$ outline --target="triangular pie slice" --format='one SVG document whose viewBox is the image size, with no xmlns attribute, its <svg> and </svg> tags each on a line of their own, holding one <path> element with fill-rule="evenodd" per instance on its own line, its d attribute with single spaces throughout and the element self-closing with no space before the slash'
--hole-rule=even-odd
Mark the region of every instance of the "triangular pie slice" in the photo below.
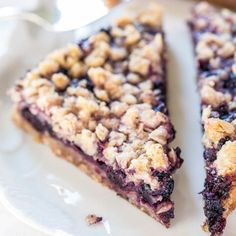
<svg viewBox="0 0 236 236">
<path fill-rule="evenodd" d="M 189 23 L 195 47 L 195 51 L 198 68 L 198 83 L 201 99 L 203 134 L 204 155 L 206 170 L 205 188 L 202 193 L 204 200 L 204 211 L 207 219 L 204 225 L 204 229 L 210 232 L 212 236 L 217 236 L 222 234 L 226 224 L 226 217 L 236 208 L 236 52 L 235 48 L 236 38 L 236 14 L 226 9 L 221 10 L 217 10 L 205 2 L 194 5 L 192 12 L 192 17 Z"/>
<path fill-rule="evenodd" d="M 134 20 L 129 17 L 123 17 L 119 19 L 111 26 L 88 38 L 52 53 L 35 68 L 28 72 L 23 79 L 19 80 L 11 91 L 11 96 L 15 104 L 14 119 L 19 126 L 35 136 L 42 142 L 48 144 L 55 154 L 74 164 L 93 178 L 112 189 L 158 221 L 168 227 L 170 223 L 170 219 L 174 217 L 174 205 L 170 198 L 174 185 L 172 173 L 181 166 L 182 161 L 179 148 L 172 148 L 168 145 L 174 138 L 175 132 L 168 116 L 166 104 L 166 52 L 161 23 L 160 9 L 155 5 L 148 10 L 139 14 Z"/>
</svg>

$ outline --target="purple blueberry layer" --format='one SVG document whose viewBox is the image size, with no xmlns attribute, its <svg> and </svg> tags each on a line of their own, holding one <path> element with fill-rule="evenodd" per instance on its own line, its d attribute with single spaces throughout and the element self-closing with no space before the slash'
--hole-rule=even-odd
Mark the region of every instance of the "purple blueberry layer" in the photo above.
<svg viewBox="0 0 236 236">
<path fill-rule="evenodd" d="M 204 201 L 205 201 L 204 206 L 204 211 L 206 218 L 207 216 L 207 221 L 209 229 L 210 232 L 214 235 L 220 232 L 223 232 L 224 229 L 226 224 L 226 220 L 223 216 L 224 210 L 225 210 L 222 204 L 222 200 L 224 200 L 228 197 L 231 184 L 230 180 L 226 178 L 217 175 L 216 170 L 212 169 L 214 170 L 211 170 L 207 171 L 207 175 L 204 186 L 204 189 L 202 193 Z"/>
</svg>

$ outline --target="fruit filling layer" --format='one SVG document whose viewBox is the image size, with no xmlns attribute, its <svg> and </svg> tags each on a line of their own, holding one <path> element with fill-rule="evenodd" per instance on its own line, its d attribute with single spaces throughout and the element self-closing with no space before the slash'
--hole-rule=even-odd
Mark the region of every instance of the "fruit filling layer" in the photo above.
<svg viewBox="0 0 236 236">
<path fill-rule="evenodd" d="M 34 129 L 43 134 L 46 133 L 59 141 L 66 147 L 72 148 L 78 152 L 91 164 L 99 168 L 100 169 L 95 168 L 101 175 L 106 176 L 113 185 L 115 189 L 117 188 L 121 190 L 126 193 L 128 197 L 130 196 L 136 200 L 137 204 L 144 205 L 150 209 L 150 211 L 156 214 L 156 218 L 164 224 L 167 225 L 169 224 L 169 220 L 174 217 L 174 213 L 173 202 L 169 199 L 172 193 L 174 188 L 174 181 L 171 174 L 174 169 L 166 172 L 160 172 L 153 170 L 152 176 L 159 182 L 158 188 L 152 190 L 149 184 L 147 184 L 143 181 L 140 181 L 138 184 L 128 179 L 126 174 L 124 170 L 120 168 L 115 169 L 105 163 L 103 159 L 103 154 L 104 144 L 99 142 L 98 147 L 99 150 L 97 154 L 100 158 L 96 162 L 91 156 L 85 155 L 83 151 L 77 146 L 73 143 L 63 139 L 59 138 L 50 125 L 38 116 L 34 115 L 30 112 L 28 107 L 23 107 L 20 111 L 22 116 Z M 179 159 L 178 165 L 180 166 L 182 162 L 179 156 L 180 154 L 180 149 L 176 148 L 175 150 Z"/>
<path fill-rule="evenodd" d="M 168 144 L 174 139 L 175 132 L 169 119 L 166 104 L 166 52 L 163 32 L 161 26 L 161 13 L 158 6 L 154 5 L 146 12 L 140 13 L 136 19 L 125 17 L 118 19 L 114 25 L 78 43 L 56 51 L 52 53 L 35 68 L 27 73 L 25 77 L 17 82 L 11 93 L 19 114 L 39 132 L 48 134 L 61 142 L 66 146 L 76 149 L 92 164 L 98 165 L 113 185 L 127 192 L 127 198 L 129 198 L 128 192 L 135 193 L 136 205 L 145 205 L 152 208 L 154 217 L 167 226 L 173 216 L 173 203 L 170 198 L 174 185 L 172 174 L 181 165 L 180 150 L 176 148 L 170 148 Z"/>
<path fill-rule="evenodd" d="M 205 188 L 202 193 L 205 202 L 204 211 L 207 219 L 204 228 L 210 231 L 212 236 L 221 235 L 226 225 L 226 218 L 231 211 L 236 207 L 236 193 L 235 189 L 236 185 L 236 56 L 236 48 L 235 44 L 236 36 L 236 14 L 226 9 L 221 10 L 217 10 L 205 2 L 201 2 L 193 7 L 191 20 L 189 21 L 189 25 L 195 47 L 195 52 L 198 69 L 198 86 L 201 98 L 201 105 L 203 132 L 204 157 L 206 165 L 206 173 Z"/>
</svg>

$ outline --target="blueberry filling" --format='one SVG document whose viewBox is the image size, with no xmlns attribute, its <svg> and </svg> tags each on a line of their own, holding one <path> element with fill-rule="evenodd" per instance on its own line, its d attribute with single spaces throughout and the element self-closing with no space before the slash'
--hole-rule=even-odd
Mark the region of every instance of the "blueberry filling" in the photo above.
<svg viewBox="0 0 236 236">
<path fill-rule="evenodd" d="M 218 232 L 222 232 L 225 226 L 225 220 L 222 216 L 224 210 L 219 199 L 215 200 L 206 200 L 205 203 L 204 209 L 205 215 L 207 218 L 209 228 L 210 232 L 214 233 Z"/>
<path fill-rule="evenodd" d="M 64 74 L 68 75 L 66 74 L 68 74 L 68 70 L 65 68 L 61 67 L 58 72 Z"/>
<path fill-rule="evenodd" d="M 232 122 L 236 117 L 236 109 L 231 109 L 231 111 L 227 104 L 222 104 L 218 107 L 213 109 L 211 113 L 211 116 L 215 118 L 219 118 L 228 122 Z"/>
<path fill-rule="evenodd" d="M 230 77 L 230 79 L 225 81 L 223 89 L 230 92 L 231 94 L 236 95 L 236 79 L 231 79 Z"/>
<path fill-rule="evenodd" d="M 162 181 L 164 178 L 168 178 L 168 173 L 164 172 L 159 172 L 155 170 L 153 172 L 153 176 L 159 177 L 158 178 L 158 180 Z"/>
<path fill-rule="evenodd" d="M 164 82 L 160 80 L 159 81 L 158 79 L 154 81 L 153 84 L 153 89 L 156 90 L 160 90 L 161 92 L 161 94 L 165 94 L 166 92 L 166 86 Z"/>
<path fill-rule="evenodd" d="M 176 132 L 172 124 L 170 124 L 169 127 L 169 135 L 168 142 L 170 142 L 174 140 Z"/>
<path fill-rule="evenodd" d="M 168 223 L 169 221 L 169 219 L 174 218 L 174 208 L 170 209 L 170 210 L 159 214 L 159 216 L 162 220 L 164 223 Z"/>
<path fill-rule="evenodd" d="M 159 102 L 159 104 L 154 107 L 154 110 L 157 111 L 161 112 L 165 114 L 167 114 L 167 110 L 166 106 L 163 102 Z"/>
<path fill-rule="evenodd" d="M 164 183 L 161 188 L 160 190 L 155 191 L 155 195 L 160 195 L 164 197 L 165 198 L 169 198 L 173 191 L 174 187 L 174 180 L 171 178 L 167 178 L 163 180 L 163 184 Z"/>
<path fill-rule="evenodd" d="M 38 131 L 44 133 L 42 132 L 49 131 L 50 134 L 52 129 L 51 126 L 47 123 L 42 121 L 36 116 L 31 113 L 28 107 L 26 107 L 21 110 L 21 113 L 24 118 L 25 119 L 30 123 L 31 123 L 34 128 Z"/>
<path fill-rule="evenodd" d="M 164 177 L 158 178 L 158 179 L 161 184 L 160 189 L 156 190 L 151 190 L 151 188 L 149 184 L 141 183 L 138 188 L 138 192 L 143 201 L 147 202 L 151 205 L 155 204 L 157 200 L 158 201 L 168 200 L 173 191 L 174 187 L 174 183 L 173 179 L 168 176 L 170 175 L 166 173 L 165 172 Z"/>
<path fill-rule="evenodd" d="M 208 60 L 199 60 L 198 63 L 199 69 L 203 71 L 210 71 L 210 65 Z"/>
<path fill-rule="evenodd" d="M 87 38 L 80 40 L 80 42 L 78 44 L 78 46 L 84 51 L 82 52 L 88 53 L 90 53 L 88 52 L 92 49 L 91 48 L 88 38 Z"/>
<path fill-rule="evenodd" d="M 216 160 L 216 154 L 217 150 L 214 148 L 206 148 L 204 151 L 203 155 L 205 160 L 209 162 L 212 162 Z"/>
<path fill-rule="evenodd" d="M 221 60 L 223 61 L 225 65 L 226 64 L 224 68 L 224 72 L 228 73 L 225 75 L 224 73 L 224 79 L 219 79 L 221 80 L 217 81 L 215 86 L 216 90 L 220 91 L 224 93 L 229 93 L 233 95 L 231 96 L 235 96 L 236 94 L 236 77 L 232 71 L 231 73 L 231 68 L 234 63 L 234 61 L 233 61 L 229 59 L 225 60 Z M 219 69 L 218 75 L 220 78 L 221 74 Z"/>
<path fill-rule="evenodd" d="M 230 139 L 229 137 L 225 137 L 225 138 L 220 139 L 218 143 L 217 148 L 205 148 L 203 156 L 204 156 L 204 158 L 207 162 L 209 164 L 215 161 L 217 157 L 217 153 L 227 141 L 231 140 Z"/>
<path fill-rule="evenodd" d="M 225 177 L 217 176 L 216 171 L 211 169 L 212 170 L 209 170 L 207 174 L 207 178 L 205 182 L 205 188 L 203 192 L 202 192 L 204 200 L 205 200 L 204 212 L 207 218 L 207 222 L 209 227 L 209 229 L 212 234 L 222 232 L 225 226 L 225 220 L 223 216 L 224 209 L 222 205 L 222 201 L 228 197 L 229 192 L 231 184 L 230 185 L 230 180 Z"/>
<path fill-rule="evenodd" d="M 144 202 L 148 202 L 151 206 L 153 203 L 153 201 L 151 197 L 151 192 L 152 192 L 149 184 L 141 183 L 139 187 L 138 188 L 138 193 Z"/>
<path fill-rule="evenodd" d="M 79 84 L 79 81 L 81 80 L 76 79 L 72 79 L 70 83 L 70 86 L 73 88 L 77 88 Z"/>
<path fill-rule="evenodd" d="M 142 24 L 143 25 L 138 24 L 136 25 L 137 29 L 141 32 L 147 32 L 151 35 L 156 35 L 154 34 L 158 33 L 158 29 L 153 29 L 155 28 L 148 26 L 150 25 L 146 25 Z"/>
<path fill-rule="evenodd" d="M 159 205 L 163 205 L 166 206 L 170 204 L 171 207 L 169 211 L 161 213 L 159 215 L 160 218 L 163 223 L 168 224 L 170 220 L 170 219 L 174 217 L 174 212 L 173 203 L 170 201 L 169 196 L 171 195 L 169 195 L 173 190 L 173 186 L 172 182 L 168 187 L 167 185 L 167 192 L 164 188 L 159 191 L 160 190 L 156 191 L 151 190 L 150 186 L 149 184 L 141 183 L 138 187 L 136 191 L 139 196 L 141 202 L 146 203 L 154 208 L 158 208 Z"/>
<path fill-rule="evenodd" d="M 86 87 L 89 91 L 93 91 L 94 87 L 94 85 L 91 80 L 87 79 L 87 82 Z"/>
<path fill-rule="evenodd" d="M 225 143 L 231 139 L 229 137 L 225 137 L 225 138 L 220 139 L 217 146 L 218 148 L 219 151 Z"/>
<path fill-rule="evenodd" d="M 125 187 L 126 182 L 125 181 L 126 175 L 123 171 L 119 170 L 114 170 L 113 168 L 109 167 L 108 167 L 106 171 L 107 176 L 110 181 L 114 184 L 120 187 L 121 188 Z"/>
</svg>

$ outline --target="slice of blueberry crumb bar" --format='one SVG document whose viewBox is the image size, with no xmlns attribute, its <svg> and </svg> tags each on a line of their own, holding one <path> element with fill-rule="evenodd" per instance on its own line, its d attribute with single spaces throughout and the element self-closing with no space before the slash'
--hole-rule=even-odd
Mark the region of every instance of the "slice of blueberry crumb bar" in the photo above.
<svg viewBox="0 0 236 236">
<path fill-rule="evenodd" d="M 102 29 L 96 34 L 75 44 L 56 51 L 47 56 L 38 66 L 27 73 L 23 79 L 18 80 L 10 93 L 15 105 L 13 118 L 17 125 L 33 135 L 39 141 L 48 145 L 55 154 L 77 166 L 91 177 L 114 190 L 120 195 L 167 227 L 174 216 L 174 204 L 170 198 L 174 187 L 173 173 L 181 166 L 180 149 L 169 147 L 169 143 L 174 139 L 175 132 L 169 119 L 166 104 L 166 50 L 161 23 L 161 13 L 158 6 L 153 5 L 149 10 L 139 13 L 136 18 L 124 17 L 118 19 L 108 28 Z"/>
<path fill-rule="evenodd" d="M 203 133 L 204 156 L 206 171 L 205 187 L 202 193 L 204 201 L 204 212 L 206 217 L 206 221 L 203 227 L 205 231 L 210 231 L 212 236 L 222 235 L 224 229 L 226 224 L 226 217 L 236 208 L 236 56 L 235 52 L 236 34 L 236 14 L 226 9 L 218 10 L 214 8 L 205 2 L 201 2 L 193 7 L 191 20 L 189 21 L 189 25 L 195 47 L 195 52 L 198 69 L 198 87 L 200 92 Z"/>
</svg>

